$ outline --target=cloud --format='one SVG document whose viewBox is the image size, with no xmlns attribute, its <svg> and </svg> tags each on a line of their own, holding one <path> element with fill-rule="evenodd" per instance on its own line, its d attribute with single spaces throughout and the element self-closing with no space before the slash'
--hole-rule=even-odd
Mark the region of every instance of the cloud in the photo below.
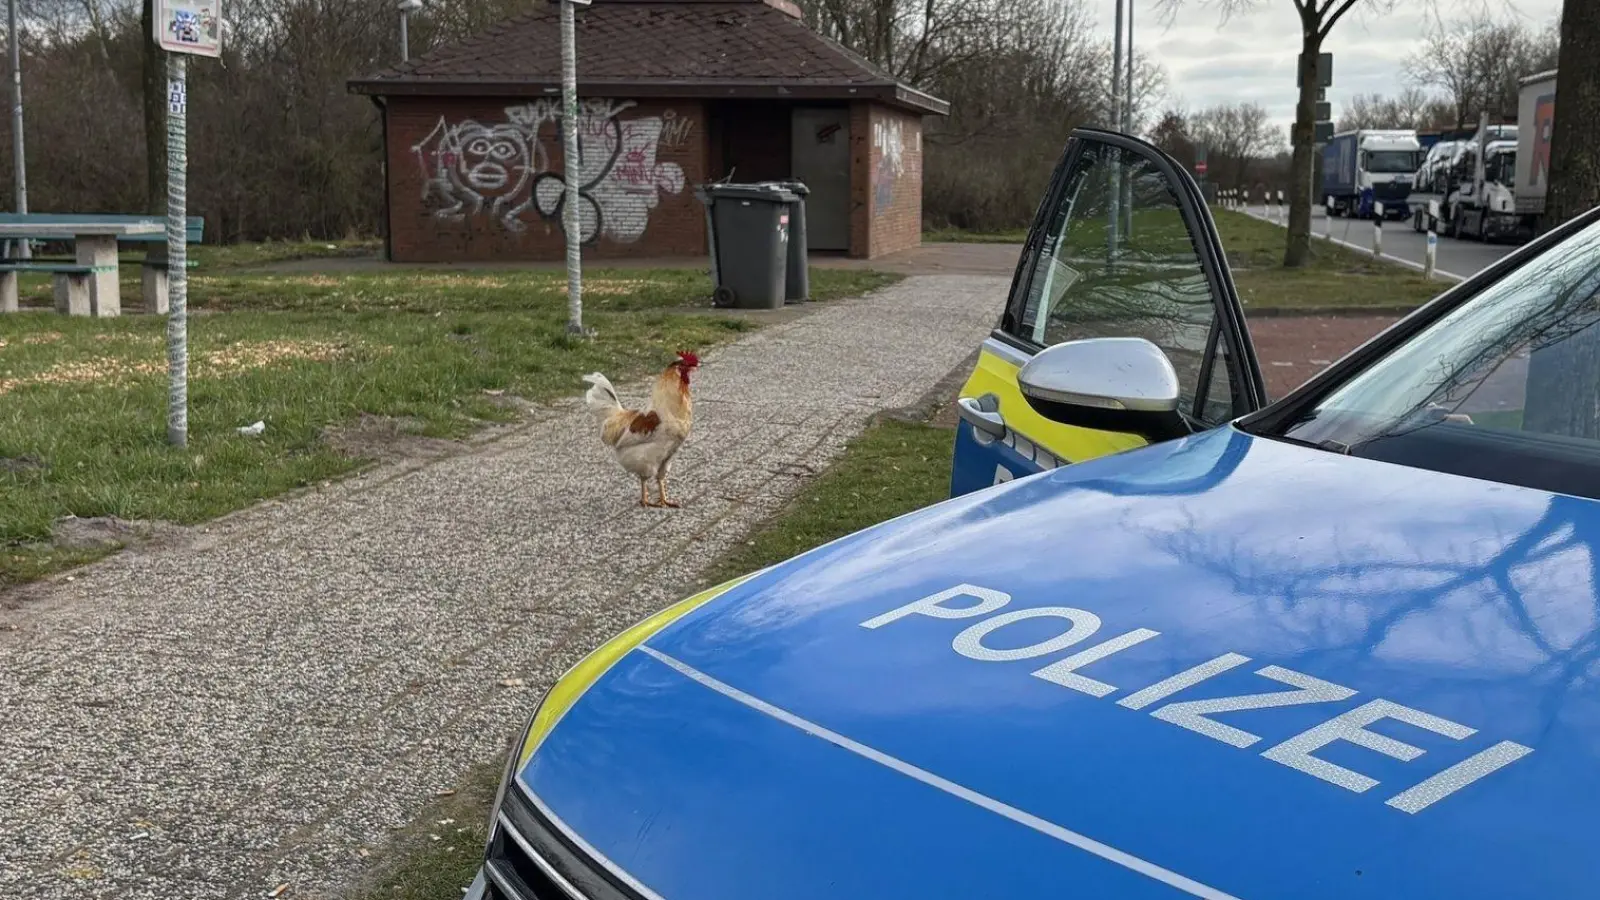
<svg viewBox="0 0 1600 900">
<path fill-rule="evenodd" d="M 1181 105 L 1191 109 L 1244 100 L 1265 105 L 1276 124 L 1287 129 L 1294 117 L 1296 98 L 1295 73 L 1300 44 L 1300 24 L 1291 0 L 1257 0 L 1255 8 L 1223 19 L 1216 4 L 1198 0 L 1183 0 L 1169 23 L 1154 0 L 1133 0 L 1136 50 L 1154 55 L 1171 76 L 1167 105 Z M 1327 93 L 1337 118 L 1342 105 L 1358 94 L 1376 92 L 1393 94 L 1405 86 L 1404 61 L 1422 46 L 1431 14 L 1426 4 L 1404 0 L 1397 10 L 1381 14 L 1365 0 L 1336 25 L 1322 49 L 1334 56 L 1334 83 Z M 1562 0 L 1517 0 L 1514 13 L 1536 29 L 1550 23 L 1558 12 Z M 1091 0 L 1100 17 L 1099 29 L 1109 40 L 1113 29 L 1112 0 Z"/>
</svg>

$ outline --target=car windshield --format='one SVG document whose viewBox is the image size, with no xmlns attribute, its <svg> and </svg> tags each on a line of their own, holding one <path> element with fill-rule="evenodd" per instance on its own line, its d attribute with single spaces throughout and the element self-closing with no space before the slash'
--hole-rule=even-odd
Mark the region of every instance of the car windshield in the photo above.
<svg viewBox="0 0 1600 900">
<path fill-rule="evenodd" d="M 1590 224 L 1456 307 L 1274 428 L 1277 436 L 1350 455 L 1600 499 L 1600 224 Z"/>
<path fill-rule="evenodd" d="M 1415 171 L 1417 167 L 1416 152 L 1404 150 L 1377 150 L 1367 152 L 1367 171 L 1375 173 L 1410 173 Z"/>
</svg>

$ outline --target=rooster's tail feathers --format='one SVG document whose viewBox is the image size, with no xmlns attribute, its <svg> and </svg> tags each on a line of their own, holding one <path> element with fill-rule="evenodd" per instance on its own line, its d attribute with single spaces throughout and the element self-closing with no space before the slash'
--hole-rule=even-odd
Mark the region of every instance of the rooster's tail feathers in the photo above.
<svg viewBox="0 0 1600 900">
<path fill-rule="evenodd" d="M 583 381 L 591 385 L 585 396 L 585 402 L 590 409 L 603 412 L 614 410 L 621 406 L 618 396 L 611 382 L 602 373 L 595 372 L 581 377 Z"/>
</svg>

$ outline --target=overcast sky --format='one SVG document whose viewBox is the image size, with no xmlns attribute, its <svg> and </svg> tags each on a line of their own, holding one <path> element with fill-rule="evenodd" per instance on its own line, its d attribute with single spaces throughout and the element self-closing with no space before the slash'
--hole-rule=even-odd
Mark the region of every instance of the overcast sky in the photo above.
<svg viewBox="0 0 1600 900">
<path fill-rule="evenodd" d="M 1218 103 L 1248 101 L 1263 104 L 1286 133 L 1295 115 L 1295 62 L 1299 45 L 1299 22 L 1291 0 L 1259 0 L 1255 11 L 1235 15 L 1224 24 L 1216 7 L 1201 0 L 1187 0 L 1170 26 L 1162 21 L 1156 0 L 1135 0 L 1135 40 L 1139 53 L 1150 54 L 1165 67 L 1170 80 L 1166 105 L 1182 105 L 1191 111 Z M 1333 85 L 1328 92 L 1337 119 L 1342 102 L 1353 95 L 1372 92 L 1395 93 L 1404 88 L 1403 61 L 1416 49 L 1427 29 L 1425 6 L 1420 0 L 1401 0 L 1396 11 L 1382 16 L 1363 11 L 1364 2 L 1340 20 L 1322 48 L 1334 57 Z M 1518 15 L 1536 30 L 1554 21 L 1562 0 L 1496 0 L 1493 8 L 1506 16 Z M 1116 0 L 1089 0 L 1107 39 L 1112 35 Z M 1441 0 L 1441 7 L 1464 6 L 1459 0 Z"/>
</svg>

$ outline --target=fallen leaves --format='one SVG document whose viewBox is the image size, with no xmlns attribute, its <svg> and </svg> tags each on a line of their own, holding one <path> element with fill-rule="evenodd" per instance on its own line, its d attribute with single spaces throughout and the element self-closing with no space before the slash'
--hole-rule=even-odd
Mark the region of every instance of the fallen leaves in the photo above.
<svg viewBox="0 0 1600 900">
<path fill-rule="evenodd" d="M 346 353 L 348 345 L 326 341 L 291 340 L 237 342 L 222 349 L 198 353 L 191 361 L 191 378 L 219 377 L 291 361 L 327 362 Z M 140 360 L 108 356 L 99 356 L 86 359 L 59 362 L 40 372 L 9 378 L 0 377 L 0 396 L 22 386 L 88 384 L 123 380 L 167 372 L 166 360 L 146 359 Z M 46 333 L 25 338 L 25 344 L 54 333 Z"/>
</svg>

